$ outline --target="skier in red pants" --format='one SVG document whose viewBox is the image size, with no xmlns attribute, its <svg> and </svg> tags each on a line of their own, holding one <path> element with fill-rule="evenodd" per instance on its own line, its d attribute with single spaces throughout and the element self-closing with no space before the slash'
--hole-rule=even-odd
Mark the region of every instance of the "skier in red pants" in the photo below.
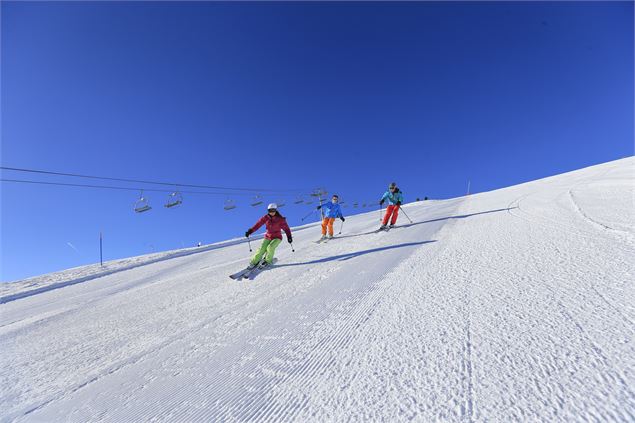
<svg viewBox="0 0 635 423">
<path fill-rule="evenodd" d="M 389 204 L 386 211 L 380 230 L 386 229 L 389 219 L 390 221 L 390 229 L 394 226 L 397 220 L 398 216 L 398 211 L 403 201 L 403 194 L 394 182 L 389 185 L 388 191 L 386 191 L 379 202 L 380 206 L 387 200 Z"/>
</svg>

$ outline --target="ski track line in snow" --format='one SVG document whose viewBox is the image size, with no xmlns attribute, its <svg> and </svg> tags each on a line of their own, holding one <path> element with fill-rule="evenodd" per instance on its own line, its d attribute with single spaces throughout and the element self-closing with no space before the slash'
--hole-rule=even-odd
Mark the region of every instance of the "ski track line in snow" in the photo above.
<svg viewBox="0 0 635 423">
<path fill-rule="evenodd" d="M 616 312 L 620 314 L 624 320 L 630 323 L 635 328 L 635 322 L 625 315 L 620 308 L 616 306 L 603 295 L 593 282 L 594 281 L 590 280 L 588 282 L 592 290 L 608 305 Z M 535 223 L 539 219 L 534 219 L 536 216 L 527 213 L 526 216 L 521 216 L 516 214 L 511 211 L 515 209 L 523 211 L 520 207 L 520 201 L 521 201 L 530 195 L 526 195 L 511 202 L 508 207 L 511 215 L 526 221 L 529 223 Z M 585 238 L 595 240 L 595 236 L 588 234 L 583 234 L 571 231 L 560 226 L 546 225 L 540 222 L 541 225 L 554 229 L 558 229 L 574 235 L 581 236 Z M 618 248 L 629 253 L 633 251 L 629 247 L 625 248 L 615 245 L 614 247 Z M 558 222 L 549 220 L 553 222 Z"/>
<path fill-rule="evenodd" d="M 581 229 L 572 225 L 529 212 L 520 205 L 529 198 L 532 194 L 527 194 L 511 202 L 509 208 L 509 213 L 518 218 L 523 219 L 531 223 L 537 224 L 569 234 L 592 240 L 596 239 L 600 235 L 607 235 L 607 231 L 597 227 L 598 231 L 594 232 Z M 624 245 L 616 244 L 614 247 L 629 253 L 635 252 L 635 247 L 629 244 Z M 565 196 L 566 192 L 560 195 Z M 612 236 L 611 240 L 615 240 Z"/>
<path fill-rule="evenodd" d="M 629 240 L 633 238 L 629 231 L 614 228 L 603 223 L 597 221 L 588 216 L 580 206 L 576 200 L 573 191 L 575 187 L 568 190 L 567 193 L 571 202 L 574 207 L 574 209 L 582 218 L 586 220 L 591 224 L 601 230 L 607 230 L 612 231 L 622 236 L 626 236 Z"/>
<path fill-rule="evenodd" d="M 598 223 L 587 217 L 574 200 L 571 193 L 572 190 L 581 185 L 587 185 L 589 181 L 596 182 L 615 169 L 606 169 L 585 177 L 584 179 L 571 186 L 565 191 L 560 193 L 557 198 L 567 197 L 568 202 L 573 203 L 572 211 L 591 224 L 595 231 L 590 231 L 584 230 L 568 221 L 564 222 L 555 220 L 544 215 L 538 215 L 527 211 L 520 205 L 530 196 L 538 194 L 542 192 L 542 187 L 539 187 L 531 192 L 515 199 L 508 206 L 509 212 L 517 217 L 555 229 L 566 232 L 570 234 L 587 238 L 594 239 L 599 235 L 607 235 L 613 232 L 621 242 L 627 241 L 625 245 L 616 244 L 614 247 L 630 253 L 635 252 L 635 248 L 633 245 L 633 237 L 629 235 L 626 231 L 613 230 L 609 227 Z M 607 234 L 607 229 L 612 231 Z"/>
<path fill-rule="evenodd" d="M 474 377 L 472 367 L 472 357 L 471 324 L 471 314 L 470 310 L 471 306 L 472 290 L 472 270 L 476 261 L 473 255 L 467 268 L 470 269 L 465 280 L 463 301 L 465 325 L 465 340 L 463 358 L 464 367 L 466 372 L 466 378 L 468 386 L 466 390 L 467 392 L 465 415 L 465 419 L 471 423 L 474 421 L 474 390 L 473 383 Z"/>
<path fill-rule="evenodd" d="M 555 229 L 586 238 L 594 241 L 597 240 L 598 231 L 590 232 L 585 231 L 581 232 L 579 228 L 546 217 L 542 215 L 538 216 L 527 212 L 519 205 L 530 196 L 540 192 L 540 190 L 537 190 L 522 196 L 514 200 L 508 205 L 509 213 L 530 223 L 537 223 L 550 228 Z M 587 184 L 589 180 L 597 181 L 616 169 L 609 169 L 600 171 L 593 175 L 589 176 L 558 195 L 558 198 L 568 196 L 573 205 L 572 210 L 591 222 L 596 229 L 599 230 L 600 234 L 606 235 L 606 228 L 611 229 L 602 224 L 598 224 L 591 220 L 586 218 L 584 213 L 575 202 L 571 196 L 571 191 L 576 187 Z M 602 294 L 593 281 L 593 279 L 589 279 L 588 283 L 592 290 L 608 305 L 633 327 L 635 327 L 635 322 L 625 315 L 619 306 L 618 308 Z M 613 244 L 613 247 L 629 253 L 635 252 L 629 243 L 625 246 Z M 514 213 L 513 210 L 517 210 L 525 214 L 525 216 L 521 216 Z M 557 225 L 545 224 L 540 220 L 546 220 Z M 621 235 L 627 232 L 616 230 Z M 620 237 L 619 241 L 624 242 L 624 238 Z M 616 238 L 610 237 L 611 242 Z M 628 241 L 633 237 L 627 237 Z"/>
</svg>

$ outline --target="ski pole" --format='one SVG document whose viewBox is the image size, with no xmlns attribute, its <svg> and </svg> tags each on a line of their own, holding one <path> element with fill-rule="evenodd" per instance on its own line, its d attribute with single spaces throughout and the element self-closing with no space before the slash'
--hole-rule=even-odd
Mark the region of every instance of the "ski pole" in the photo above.
<svg viewBox="0 0 635 423">
<path fill-rule="evenodd" d="M 408 216 L 405 212 L 406 211 L 402 208 L 404 207 L 399 207 L 400 209 L 406 217 L 410 222 L 412 224 L 413 222 Z"/>
<path fill-rule="evenodd" d="M 292 252 L 295 252 L 292 241 L 290 244 L 292 249 Z"/>
<path fill-rule="evenodd" d="M 301 219 L 301 221 L 303 221 L 307 218 L 316 211 L 314 210 L 312 210 L 312 211 Z"/>
<path fill-rule="evenodd" d="M 382 221 L 383 209 L 382 205 L 381 204 L 379 205 L 380 219 L 378 220 Z"/>
<path fill-rule="evenodd" d="M 342 221 L 340 230 L 338 234 L 339 236 L 342 232 L 343 226 L 344 225 L 344 221 Z"/>
<path fill-rule="evenodd" d="M 252 252 L 252 250 L 249 237 L 247 237 L 247 239 L 249 247 L 249 251 Z"/>
</svg>

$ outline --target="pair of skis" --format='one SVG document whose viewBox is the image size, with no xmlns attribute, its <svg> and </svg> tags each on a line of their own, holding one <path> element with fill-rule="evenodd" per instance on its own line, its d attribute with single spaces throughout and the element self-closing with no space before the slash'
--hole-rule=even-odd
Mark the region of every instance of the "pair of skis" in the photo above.
<svg viewBox="0 0 635 423">
<path fill-rule="evenodd" d="M 314 242 L 318 244 L 322 243 L 325 243 L 335 238 L 336 237 L 323 237 Z"/>
<path fill-rule="evenodd" d="M 382 232 L 387 232 L 391 229 L 396 227 L 396 225 L 392 225 L 388 226 L 382 226 L 374 232 L 377 233 L 384 231 Z"/>
<path fill-rule="evenodd" d="M 266 266 L 264 259 L 256 266 L 252 267 L 248 267 L 244 269 L 229 276 L 231 279 L 239 281 L 243 279 L 251 279 L 259 273 L 264 270 L 272 268 L 277 261 L 277 258 L 274 258 L 272 264 Z"/>
</svg>

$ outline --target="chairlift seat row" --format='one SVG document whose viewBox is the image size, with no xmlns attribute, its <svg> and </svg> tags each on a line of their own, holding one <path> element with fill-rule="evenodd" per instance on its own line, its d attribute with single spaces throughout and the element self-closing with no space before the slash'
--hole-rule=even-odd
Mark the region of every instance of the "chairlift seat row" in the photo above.
<svg viewBox="0 0 635 423">
<path fill-rule="evenodd" d="M 143 196 L 143 190 L 139 198 L 135 203 L 134 210 L 135 212 L 140 213 L 148 211 L 152 209 L 147 198 Z M 168 195 L 168 199 L 165 205 L 166 208 L 171 208 L 180 205 L 183 201 L 182 196 L 180 192 L 176 191 Z"/>
</svg>

